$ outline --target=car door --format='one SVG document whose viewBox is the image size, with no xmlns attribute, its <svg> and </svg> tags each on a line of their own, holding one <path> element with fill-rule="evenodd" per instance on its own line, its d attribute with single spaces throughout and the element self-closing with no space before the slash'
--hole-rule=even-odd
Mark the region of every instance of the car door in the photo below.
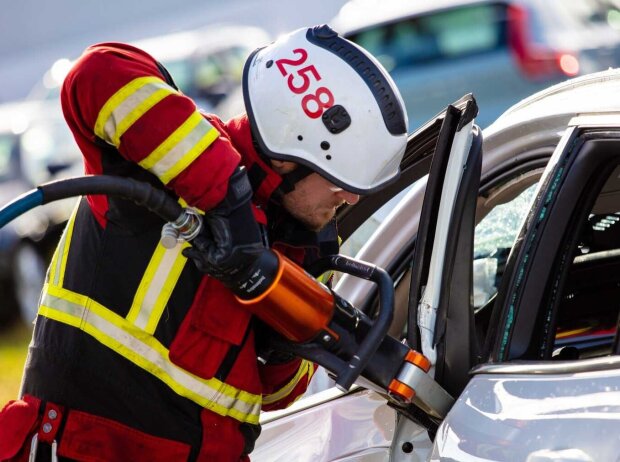
<svg viewBox="0 0 620 462">
<path fill-rule="evenodd" d="M 620 187 L 620 114 L 577 116 L 570 122 L 539 183 L 534 201 L 506 263 L 504 276 L 492 309 L 482 356 L 486 362 L 473 369 L 471 379 L 439 429 L 433 447 L 431 460 L 479 460 L 510 461 L 575 460 L 584 461 L 617 460 L 620 449 L 620 347 L 619 339 L 620 253 Z"/>
<path fill-rule="evenodd" d="M 332 388 L 302 399 L 290 409 L 273 413 L 265 413 L 262 417 L 263 429 L 252 460 L 388 460 L 398 439 L 397 432 L 398 412 L 414 415 L 415 411 L 402 408 L 398 411 L 388 403 L 387 396 L 355 385 L 350 391 L 344 393 Z M 445 228 L 459 226 L 465 197 L 461 192 L 464 184 L 475 193 L 470 199 L 474 206 L 480 172 L 481 135 L 474 123 L 477 107 L 473 98 L 468 96 L 449 107 L 423 130 L 411 138 L 403 166 L 403 176 L 410 183 L 415 178 L 414 169 L 420 177 L 419 163 L 430 161 L 428 154 L 432 153 L 431 181 L 427 189 L 425 209 L 431 223 L 425 229 L 423 260 L 428 260 L 436 235 L 438 241 L 445 239 Z M 414 419 L 406 432 L 407 444 L 415 443 L 415 448 L 408 452 L 410 460 L 425 460 L 431 447 L 424 418 Z M 366 198 L 365 211 L 350 209 L 344 216 L 344 237 L 348 237 L 354 221 L 360 221 L 376 208 L 376 198 Z M 371 295 L 360 308 L 372 313 L 375 306 L 375 297 Z M 407 182 L 392 187 L 386 198 L 391 197 L 406 186 Z M 450 195 L 451 204 L 440 209 L 439 204 L 442 194 L 444 201 Z M 456 174 L 451 177 L 445 173 L 451 169 Z M 448 258 L 449 252 L 443 252 L 443 258 Z"/>
</svg>

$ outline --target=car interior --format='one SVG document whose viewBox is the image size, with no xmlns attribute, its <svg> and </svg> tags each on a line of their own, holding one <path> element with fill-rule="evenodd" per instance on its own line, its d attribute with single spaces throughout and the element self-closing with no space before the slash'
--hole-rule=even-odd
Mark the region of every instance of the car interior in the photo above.
<svg viewBox="0 0 620 462">
<path fill-rule="evenodd" d="M 559 359 L 582 359 L 617 354 L 617 335 L 620 319 L 620 276 L 620 224 L 616 224 L 620 221 L 620 166 L 617 166 L 610 175 L 597 197 L 586 219 L 582 224 L 577 246 L 572 249 L 573 259 L 562 289 L 560 303 L 557 311 L 556 326 L 552 357 Z"/>
</svg>

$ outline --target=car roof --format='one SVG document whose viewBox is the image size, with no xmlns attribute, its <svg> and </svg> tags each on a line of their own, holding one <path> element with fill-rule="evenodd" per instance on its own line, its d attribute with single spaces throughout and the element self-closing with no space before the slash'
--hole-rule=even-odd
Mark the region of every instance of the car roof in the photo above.
<svg viewBox="0 0 620 462">
<path fill-rule="evenodd" d="M 516 118 L 530 117 L 534 113 L 546 114 L 572 112 L 576 113 L 583 112 L 617 112 L 620 108 L 620 68 L 615 68 L 582 76 L 559 83 L 522 100 L 506 110 L 495 124 L 505 124 Z"/>
<path fill-rule="evenodd" d="M 573 117 L 592 114 L 618 114 L 620 124 L 620 69 L 616 68 L 586 75 L 557 84 L 539 92 L 525 99 L 514 105 L 502 114 L 496 121 L 484 130 L 485 142 L 489 149 L 495 149 L 508 142 L 514 143 L 516 139 L 531 137 L 535 133 L 542 133 L 546 130 L 553 134 L 565 127 Z"/>
</svg>

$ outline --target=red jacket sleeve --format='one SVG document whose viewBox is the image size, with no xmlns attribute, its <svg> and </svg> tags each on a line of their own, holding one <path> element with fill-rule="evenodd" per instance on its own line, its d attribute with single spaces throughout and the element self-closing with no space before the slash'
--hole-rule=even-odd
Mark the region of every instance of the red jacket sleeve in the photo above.
<svg viewBox="0 0 620 462">
<path fill-rule="evenodd" d="M 262 410 L 265 411 L 280 409 L 287 407 L 297 400 L 305 392 L 310 381 L 315 371 L 316 366 L 310 361 L 300 359 L 296 359 L 286 363 L 271 365 L 267 363 L 260 366 L 259 371 L 263 388 L 263 399 Z"/>
<path fill-rule="evenodd" d="M 71 70 L 64 82 L 61 97 L 65 117 L 85 157 L 86 173 L 93 174 L 102 173 L 99 143 L 104 142 L 115 147 L 124 158 L 138 164 L 155 175 L 185 201 L 203 210 L 209 209 L 222 200 L 226 192 L 229 177 L 241 158 L 228 139 L 197 110 L 193 101 L 167 83 L 155 60 L 148 54 L 132 46 L 115 43 L 106 43 L 89 47 Z"/>
</svg>

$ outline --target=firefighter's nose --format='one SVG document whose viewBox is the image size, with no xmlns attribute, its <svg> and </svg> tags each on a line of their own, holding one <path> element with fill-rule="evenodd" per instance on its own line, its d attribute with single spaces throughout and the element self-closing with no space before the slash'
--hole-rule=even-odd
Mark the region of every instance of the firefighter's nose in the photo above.
<svg viewBox="0 0 620 462">
<path fill-rule="evenodd" d="M 341 189 L 341 190 L 337 192 L 338 196 L 347 203 L 352 205 L 357 203 L 360 199 L 360 195 L 346 191 Z"/>
</svg>

